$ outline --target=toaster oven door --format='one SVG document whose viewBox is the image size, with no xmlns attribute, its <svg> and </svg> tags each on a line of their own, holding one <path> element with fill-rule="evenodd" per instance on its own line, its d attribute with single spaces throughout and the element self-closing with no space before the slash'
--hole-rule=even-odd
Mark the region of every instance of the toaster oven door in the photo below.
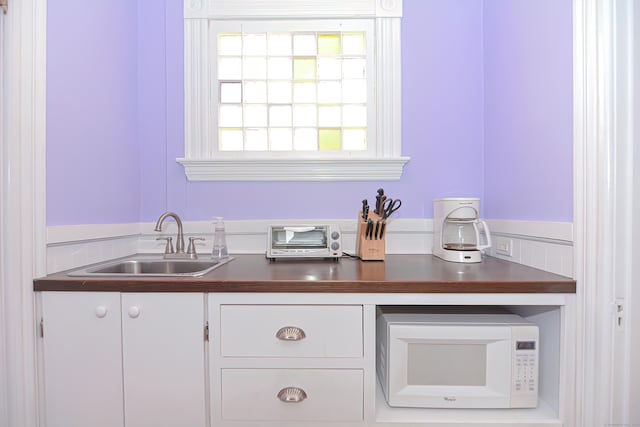
<svg viewBox="0 0 640 427">
<path fill-rule="evenodd" d="M 328 237 L 329 231 L 327 226 L 272 226 L 271 231 L 271 239 L 270 243 L 272 252 L 282 254 L 290 253 L 302 255 L 306 253 L 315 253 L 321 251 L 328 252 Z"/>
</svg>

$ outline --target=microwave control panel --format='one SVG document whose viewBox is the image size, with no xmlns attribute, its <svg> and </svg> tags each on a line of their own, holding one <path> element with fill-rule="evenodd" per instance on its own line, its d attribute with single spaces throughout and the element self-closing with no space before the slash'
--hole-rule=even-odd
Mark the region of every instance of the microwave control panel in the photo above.
<svg viewBox="0 0 640 427">
<path fill-rule="evenodd" d="M 514 334 L 512 343 L 514 355 L 513 360 L 512 400 L 511 407 L 526 407 L 537 401 L 538 385 L 538 332 L 537 327 L 522 326 L 514 328 Z"/>
</svg>

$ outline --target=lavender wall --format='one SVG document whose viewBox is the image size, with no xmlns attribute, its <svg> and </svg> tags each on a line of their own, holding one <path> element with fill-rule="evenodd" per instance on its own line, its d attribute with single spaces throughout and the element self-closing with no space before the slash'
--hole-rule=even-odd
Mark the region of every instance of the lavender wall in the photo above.
<svg viewBox="0 0 640 427">
<path fill-rule="evenodd" d="M 484 0 L 485 144 L 485 214 L 488 218 L 571 222 L 573 197 L 572 182 L 572 2 L 568 0 Z"/>
<path fill-rule="evenodd" d="M 485 154 L 484 129 L 493 126 L 501 102 L 485 100 L 494 92 L 484 87 L 492 84 L 500 59 L 498 33 L 487 28 L 493 15 L 498 20 L 497 6 L 487 5 L 492 15 L 483 19 L 483 5 L 494 0 L 404 0 L 404 17 L 402 22 L 403 110 L 403 154 L 411 157 L 400 182 L 294 183 L 231 182 L 221 183 L 193 183 L 186 180 L 182 166 L 174 161 L 183 155 L 183 53 L 182 0 L 137 0 L 138 10 L 130 7 L 94 3 L 72 10 L 79 2 L 55 0 L 49 16 L 48 125 L 48 225 L 153 221 L 165 210 L 174 210 L 187 220 L 204 220 L 218 214 L 230 219 L 354 218 L 364 196 L 372 199 L 378 186 L 384 186 L 388 193 L 404 200 L 397 217 L 410 218 L 432 217 L 432 198 L 451 196 L 481 196 L 487 213 L 500 212 L 500 199 L 510 200 L 517 189 L 495 185 L 495 174 L 486 174 L 492 185 L 485 183 L 485 171 L 495 166 L 494 154 L 503 160 L 513 158 L 515 173 L 530 162 L 520 156 L 531 147 L 517 145 L 508 153 L 500 153 L 499 142 L 507 146 L 507 138 L 491 137 L 492 153 Z M 535 190 L 548 195 L 542 201 L 571 196 L 571 178 L 561 185 L 540 179 Z M 570 167 L 570 161 L 554 153 L 571 147 L 571 137 L 557 139 L 549 158 L 537 159 L 542 165 L 555 164 L 559 170 Z M 571 22 L 560 18 L 544 25 L 550 36 L 540 44 L 557 45 L 553 34 L 570 39 Z M 570 73 L 570 49 L 567 58 L 544 59 L 551 67 Z M 84 171 L 70 172 L 69 155 L 90 163 Z M 484 53 L 490 50 L 483 41 L 483 25 L 497 51 L 485 60 Z M 563 207 L 551 214 L 557 221 L 571 215 Z M 515 73 L 530 76 L 518 63 L 507 64 Z M 99 85 L 93 85 L 94 74 L 111 75 L 111 80 L 99 79 Z M 529 210 L 515 211 L 511 219 L 522 219 Z M 83 31 L 76 30 L 78 19 L 86 20 Z M 560 106 L 561 121 L 571 111 Z M 545 103 L 530 106 L 532 110 L 548 108 Z M 514 62 L 527 61 L 524 55 L 514 57 Z M 96 50 L 93 39 L 102 41 Z M 544 56 L 542 51 L 535 51 L 538 59 Z M 74 120 L 77 115 L 84 119 L 79 124 Z M 485 117 L 485 108 L 490 108 L 491 115 Z M 72 77 L 62 73 L 70 68 Z"/>
<path fill-rule="evenodd" d="M 137 134 L 137 90 L 136 61 L 138 50 L 135 42 L 137 29 L 136 12 L 127 0 L 88 3 L 80 0 L 50 0 L 48 4 L 47 35 L 47 219 L 48 225 L 134 222 L 139 220 L 139 198 L 140 188 Z"/>
</svg>

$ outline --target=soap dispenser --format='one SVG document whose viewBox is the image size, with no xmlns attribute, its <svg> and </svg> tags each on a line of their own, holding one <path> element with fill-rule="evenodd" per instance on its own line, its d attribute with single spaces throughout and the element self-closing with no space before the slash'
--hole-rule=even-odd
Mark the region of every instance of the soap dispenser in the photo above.
<svg viewBox="0 0 640 427">
<path fill-rule="evenodd" d="M 212 254 L 212 259 L 217 260 L 223 260 L 229 257 L 228 250 L 226 242 L 225 227 L 223 217 L 216 217 L 214 224 L 214 236 Z"/>
</svg>

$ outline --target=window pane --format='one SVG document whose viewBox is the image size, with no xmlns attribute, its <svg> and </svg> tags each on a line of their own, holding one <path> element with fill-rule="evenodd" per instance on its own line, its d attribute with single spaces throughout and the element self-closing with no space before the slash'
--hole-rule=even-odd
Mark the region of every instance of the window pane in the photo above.
<svg viewBox="0 0 640 427">
<path fill-rule="evenodd" d="M 316 77 L 317 66 L 316 63 L 316 58 L 295 58 L 294 61 L 294 78 L 297 80 L 314 80 Z"/>
<path fill-rule="evenodd" d="M 367 89 L 365 80 L 344 80 L 342 87 L 342 98 L 343 102 L 348 103 L 366 103 L 367 99 Z"/>
<path fill-rule="evenodd" d="M 290 106 L 271 106 L 269 109 L 269 125 L 273 127 L 283 127 L 292 125 L 292 112 Z"/>
<path fill-rule="evenodd" d="M 366 77 L 366 59 L 344 59 L 342 66 L 343 72 L 343 78 L 348 79 L 361 79 Z"/>
<path fill-rule="evenodd" d="M 246 34 L 243 38 L 243 55 L 259 55 L 263 56 L 267 54 L 266 43 L 266 34 Z"/>
<path fill-rule="evenodd" d="M 337 81 L 332 81 L 328 82 L 320 82 L 318 85 L 318 103 L 340 103 L 342 96 L 341 82 Z"/>
<path fill-rule="evenodd" d="M 343 144 L 342 149 L 347 150 L 355 150 L 359 151 L 366 150 L 366 129 L 344 129 L 343 132 Z"/>
<path fill-rule="evenodd" d="M 220 106 L 219 113 L 219 127 L 242 127 L 242 107 L 235 105 L 224 105 Z"/>
<path fill-rule="evenodd" d="M 317 55 L 316 42 L 316 36 L 312 34 L 294 34 L 293 39 L 293 51 L 294 55 L 298 56 L 303 55 Z"/>
<path fill-rule="evenodd" d="M 341 52 L 340 35 L 336 33 L 337 34 L 322 34 L 318 35 L 318 55 L 339 55 Z"/>
<path fill-rule="evenodd" d="M 342 125 L 346 127 L 365 127 L 367 124 L 367 110 L 366 106 L 354 105 L 344 105 L 343 108 L 343 114 Z"/>
<path fill-rule="evenodd" d="M 343 34 L 343 54 L 348 55 L 364 55 L 366 54 L 364 33 L 349 33 L 347 34 Z"/>
<path fill-rule="evenodd" d="M 292 96 L 291 89 L 291 84 L 287 81 L 281 82 L 268 82 L 268 103 L 291 103 Z"/>
<path fill-rule="evenodd" d="M 270 34 L 268 38 L 268 54 L 276 56 L 284 56 L 291 55 L 292 51 L 292 42 L 290 34 Z"/>
<path fill-rule="evenodd" d="M 267 129 L 247 129 L 245 132 L 246 143 L 245 144 L 245 151 L 268 151 Z"/>
<path fill-rule="evenodd" d="M 266 63 L 266 58 L 245 58 L 243 62 L 243 78 L 248 79 L 266 79 L 266 72 L 267 68 Z"/>
<path fill-rule="evenodd" d="M 242 103 L 242 86 L 241 82 L 220 82 L 220 103 Z"/>
<path fill-rule="evenodd" d="M 245 103 L 267 103 L 267 87 L 266 82 L 262 81 L 255 81 L 253 82 L 244 82 L 244 88 L 243 95 Z"/>
<path fill-rule="evenodd" d="M 315 103 L 317 98 L 316 97 L 316 87 L 315 83 L 294 83 L 294 102 L 299 103 Z"/>
<path fill-rule="evenodd" d="M 342 79 L 342 65 L 340 59 L 328 58 L 318 58 L 318 79 Z"/>
<path fill-rule="evenodd" d="M 244 106 L 244 126 L 249 127 L 268 127 L 267 113 L 267 109 L 266 105 L 261 105 L 253 104 Z"/>
<path fill-rule="evenodd" d="M 323 151 L 336 150 L 341 150 L 341 133 L 340 129 L 319 129 L 319 149 Z"/>
<path fill-rule="evenodd" d="M 294 150 L 303 151 L 317 151 L 318 147 L 318 139 L 317 132 L 315 128 L 299 128 L 294 130 Z"/>
<path fill-rule="evenodd" d="M 242 53 L 242 39 L 240 35 L 220 35 L 218 38 L 218 55 L 229 55 L 240 56 Z"/>
<path fill-rule="evenodd" d="M 236 129 L 220 129 L 219 134 L 219 150 L 224 151 L 243 151 L 243 134 L 242 130 Z"/>
<path fill-rule="evenodd" d="M 269 132 L 269 137 L 270 149 L 273 151 L 292 151 L 292 132 L 291 128 L 285 129 L 272 128 Z"/>
<path fill-rule="evenodd" d="M 268 63 L 268 79 L 292 79 L 292 62 L 290 58 L 269 58 Z"/>
<path fill-rule="evenodd" d="M 317 109 L 315 105 L 295 105 L 293 110 L 293 114 L 294 126 L 317 126 Z"/>
<path fill-rule="evenodd" d="M 341 106 L 319 106 L 319 126 L 324 127 L 337 127 L 341 126 Z"/>
<path fill-rule="evenodd" d="M 240 58 L 219 58 L 218 65 L 218 79 L 225 80 L 236 80 L 242 77 L 242 62 Z"/>
</svg>

